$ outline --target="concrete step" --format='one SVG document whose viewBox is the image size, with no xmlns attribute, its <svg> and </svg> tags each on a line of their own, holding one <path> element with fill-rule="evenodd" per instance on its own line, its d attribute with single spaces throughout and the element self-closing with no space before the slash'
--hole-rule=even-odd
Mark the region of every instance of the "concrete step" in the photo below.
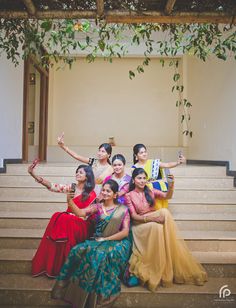
<svg viewBox="0 0 236 308">
<path fill-rule="evenodd" d="M 222 214 L 224 215 L 225 213 L 230 214 L 235 214 L 236 212 L 236 204 L 227 204 L 207 203 L 192 203 L 194 204 L 188 203 L 182 203 L 184 204 L 177 203 L 173 203 L 173 200 L 169 200 L 169 209 L 173 215 L 185 213 L 186 214 L 209 214 L 213 213 L 218 214 Z M 1 209 L 1 204 L 0 207 Z"/>
<path fill-rule="evenodd" d="M 236 213 L 208 213 L 203 214 L 193 213 L 189 214 L 183 213 L 175 213 L 173 216 L 180 230 L 190 230 L 215 231 L 236 231 Z M 50 212 L 49 211 L 45 212 L 22 212 L 24 211 L 18 212 L 14 211 L 10 212 L 6 212 L 0 211 L 0 228 L 4 228 L 33 229 L 45 229 L 48 223 L 50 218 L 55 211 Z"/>
<path fill-rule="evenodd" d="M 209 177 L 205 176 L 204 178 L 202 177 L 194 178 L 196 177 L 190 177 L 176 176 L 175 181 L 175 189 L 233 189 L 233 177 L 227 177 L 223 176 L 218 178 L 214 177 Z M 39 188 L 43 187 L 36 182 L 35 182 L 33 178 L 28 175 L 24 175 L 18 176 L 5 174 L 0 176 L 0 187 L 35 187 Z M 50 182 L 59 183 L 71 183 L 75 181 L 75 176 L 48 176 L 47 178 Z"/>
<path fill-rule="evenodd" d="M 185 203 L 200 203 L 204 202 L 213 203 L 217 203 L 236 204 L 236 189 L 215 190 L 183 189 L 178 189 L 174 191 L 173 200 L 174 202 Z M 53 193 L 49 191 L 45 188 L 16 188 L 12 189 L 12 188 L 5 187 L 0 189 L 0 201 L 23 201 L 27 202 L 31 201 L 36 202 L 57 202 L 66 200 L 66 194 L 58 193 Z"/>
<path fill-rule="evenodd" d="M 195 231 L 185 230 L 180 232 L 181 238 L 184 238 L 191 251 L 213 251 L 236 252 L 236 231 Z M 16 229 L 0 228 L 0 248 L 22 248 L 26 249 L 37 248 L 39 244 L 40 240 L 43 235 L 45 229 Z"/>
<path fill-rule="evenodd" d="M 219 166 L 205 166 L 187 165 L 183 165 L 172 169 L 174 175 L 179 176 L 203 177 L 206 175 L 209 177 L 226 176 L 226 168 Z M 46 175 L 53 176 L 51 175 L 66 176 L 74 176 L 76 168 L 79 164 L 75 160 L 75 163 L 61 164 L 63 163 L 41 163 L 37 168 L 37 173 L 42 175 Z M 7 167 L 7 174 L 9 175 L 13 174 L 14 175 L 24 175 L 28 174 L 27 172 L 29 164 L 8 164 Z M 127 172 L 130 172 L 130 165 L 127 165 Z"/>
<path fill-rule="evenodd" d="M 19 176 L 4 174 L 6 175 L 0 175 L 0 187 L 12 187 L 10 188 L 17 187 L 33 187 L 42 188 L 42 185 L 40 185 L 29 175 L 19 175 Z M 46 178 L 46 179 L 51 182 L 57 183 L 61 183 L 65 184 L 75 182 L 75 177 L 73 176 L 50 176 Z M 226 188 L 231 186 L 233 185 L 230 186 L 230 180 L 229 182 L 227 178 L 226 179 L 222 179 L 222 181 L 225 182 Z M 227 186 L 227 182 L 228 184 L 229 186 Z M 224 185 L 223 183 L 221 184 Z"/>
<path fill-rule="evenodd" d="M 207 272 L 209 277 L 236 277 L 236 252 L 193 252 L 193 254 L 197 259 L 205 268 Z M 31 261 L 37 249 L 0 249 L 0 274 L 31 274 Z"/>
<path fill-rule="evenodd" d="M 196 190 L 186 190 L 180 189 L 175 191 L 173 195 L 173 201 L 177 201 L 180 203 L 199 203 L 203 202 L 214 203 L 218 203 L 235 204 L 236 202 L 236 189 L 228 190 Z"/>
<path fill-rule="evenodd" d="M 236 278 L 220 278 L 209 278 L 209 280 L 204 286 L 186 285 L 175 285 L 169 288 L 159 287 L 156 292 L 150 292 L 145 288 L 141 287 L 127 288 L 122 285 L 121 295 L 115 303 L 113 307 L 118 308 L 126 308 L 130 307 L 145 308 L 152 308 L 156 307 L 167 308 L 187 308 L 192 307 L 196 308 L 209 307 L 225 307 L 220 305 L 219 290 L 223 286 L 227 285 L 227 289 L 228 287 L 232 294 L 223 300 L 223 303 L 228 302 L 226 306 L 230 308 L 235 307 L 236 297 Z M 0 275 L 0 302 L 5 308 L 8 305 L 12 307 L 26 306 L 34 307 L 38 306 L 42 307 L 47 306 L 57 306 L 61 308 L 62 302 L 52 300 L 50 294 L 54 281 L 43 277 L 33 278 L 28 275 L 16 274 L 8 275 Z"/>
<path fill-rule="evenodd" d="M 236 213 L 236 204 L 230 203 L 231 204 L 223 203 L 211 203 L 207 201 L 199 203 L 181 203 L 175 200 L 169 200 L 169 210 L 174 214 L 184 213 L 186 214 L 190 213 L 190 214 L 194 213 L 198 214 L 213 213 L 222 213 L 220 214 L 229 213 Z M 7 213 L 16 211 L 19 212 L 40 212 L 38 211 L 46 212 L 50 212 L 52 213 L 58 211 L 63 211 L 67 208 L 65 200 L 63 200 L 56 202 L 34 202 L 30 201 L 26 202 L 18 201 L 0 201 L 0 213 L 7 212 Z"/>
</svg>

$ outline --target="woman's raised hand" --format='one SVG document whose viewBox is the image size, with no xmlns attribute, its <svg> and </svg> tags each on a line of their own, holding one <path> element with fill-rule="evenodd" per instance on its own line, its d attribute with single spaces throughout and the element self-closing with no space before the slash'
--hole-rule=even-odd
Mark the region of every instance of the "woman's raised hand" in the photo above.
<svg viewBox="0 0 236 308">
<path fill-rule="evenodd" d="M 183 164 L 186 163 L 186 159 L 184 155 L 180 153 L 180 155 L 178 157 L 178 162 L 179 164 Z"/>
<path fill-rule="evenodd" d="M 32 164 L 28 167 L 28 173 L 31 174 L 32 174 L 34 169 L 39 162 L 39 159 L 35 159 Z"/>
<path fill-rule="evenodd" d="M 71 191 L 67 193 L 67 201 L 68 203 L 74 198 L 75 192 L 76 191 Z"/>
<path fill-rule="evenodd" d="M 65 146 L 64 145 L 64 131 L 59 137 L 58 135 L 57 142 L 58 140 L 58 145 L 61 147 Z"/>
</svg>

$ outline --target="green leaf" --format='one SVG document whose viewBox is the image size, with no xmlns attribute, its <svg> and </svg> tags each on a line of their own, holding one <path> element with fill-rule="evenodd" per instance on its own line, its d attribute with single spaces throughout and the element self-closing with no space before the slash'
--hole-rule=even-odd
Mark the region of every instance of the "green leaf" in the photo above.
<svg viewBox="0 0 236 308">
<path fill-rule="evenodd" d="M 51 30 L 52 26 L 52 21 L 48 20 L 44 21 L 41 23 L 41 28 L 45 30 L 46 32 L 50 30 Z"/>
<path fill-rule="evenodd" d="M 180 78 L 180 74 L 179 73 L 175 73 L 173 77 L 173 79 L 175 82 L 179 80 Z"/>
<path fill-rule="evenodd" d="M 135 73 L 133 71 L 129 70 L 129 77 L 131 80 L 135 77 Z"/>
<path fill-rule="evenodd" d="M 103 40 L 99 40 L 98 43 L 99 48 L 103 51 L 105 50 L 105 46 L 106 46 L 104 41 Z"/>
</svg>

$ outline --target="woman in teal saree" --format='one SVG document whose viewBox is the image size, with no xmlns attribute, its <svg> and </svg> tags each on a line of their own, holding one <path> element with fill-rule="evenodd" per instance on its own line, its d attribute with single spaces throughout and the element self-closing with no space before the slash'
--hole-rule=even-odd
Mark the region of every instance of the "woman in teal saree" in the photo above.
<svg viewBox="0 0 236 308">
<path fill-rule="evenodd" d="M 94 239 L 79 244 L 72 249 L 65 263 L 62 268 L 52 292 L 52 298 L 61 299 L 72 304 L 75 308 L 94 307 L 101 307 L 106 306 L 113 302 L 119 295 L 121 286 L 120 277 L 124 271 L 129 259 L 131 252 L 131 242 L 129 238 L 129 232 L 130 218 L 128 208 L 123 205 L 116 204 L 116 198 L 118 190 L 118 184 L 113 180 L 109 180 L 103 184 L 101 193 L 103 198 L 102 204 L 95 204 L 85 209 L 78 209 L 77 214 L 81 217 L 87 217 L 93 214 L 96 222 L 96 230 L 94 235 Z M 75 207 L 72 200 L 69 196 L 68 203 L 71 207 Z"/>
</svg>

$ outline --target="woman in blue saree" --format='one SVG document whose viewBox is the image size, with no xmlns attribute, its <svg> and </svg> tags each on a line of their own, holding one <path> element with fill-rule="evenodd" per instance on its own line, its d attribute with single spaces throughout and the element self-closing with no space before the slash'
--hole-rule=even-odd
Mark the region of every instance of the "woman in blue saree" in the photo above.
<svg viewBox="0 0 236 308">
<path fill-rule="evenodd" d="M 116 200 L 118 189 L 118 184 L 111 179 L 103 184 L 101 193 L 103 198 L 103 202 L 92 205 L 85 209 L 77 209 L 77 215 L 81 217 L 87 217 L 93 214 L 96 222 L 96 230 L 94 235 L 94 239 L 88 240 L 75 246 L 71 251 L 65 263 L 62 268 L 52 292 L 52 298 L 61 299 L 72 304 L 75 308 L 83 308 L 87 305 L 92 308 L 97 306 L 102 307 L 111 303 L 118 297 L 121 288 L 120 277 L 124 270 L 128 262 L 131 252 L 131 242 L 129 239 L 129 230 L 130 218 L 128 210 L 124 205 L 117 205 Z M 68 195 L 68 205 L 76 209 L 72 199 Z"/>
</svg>

